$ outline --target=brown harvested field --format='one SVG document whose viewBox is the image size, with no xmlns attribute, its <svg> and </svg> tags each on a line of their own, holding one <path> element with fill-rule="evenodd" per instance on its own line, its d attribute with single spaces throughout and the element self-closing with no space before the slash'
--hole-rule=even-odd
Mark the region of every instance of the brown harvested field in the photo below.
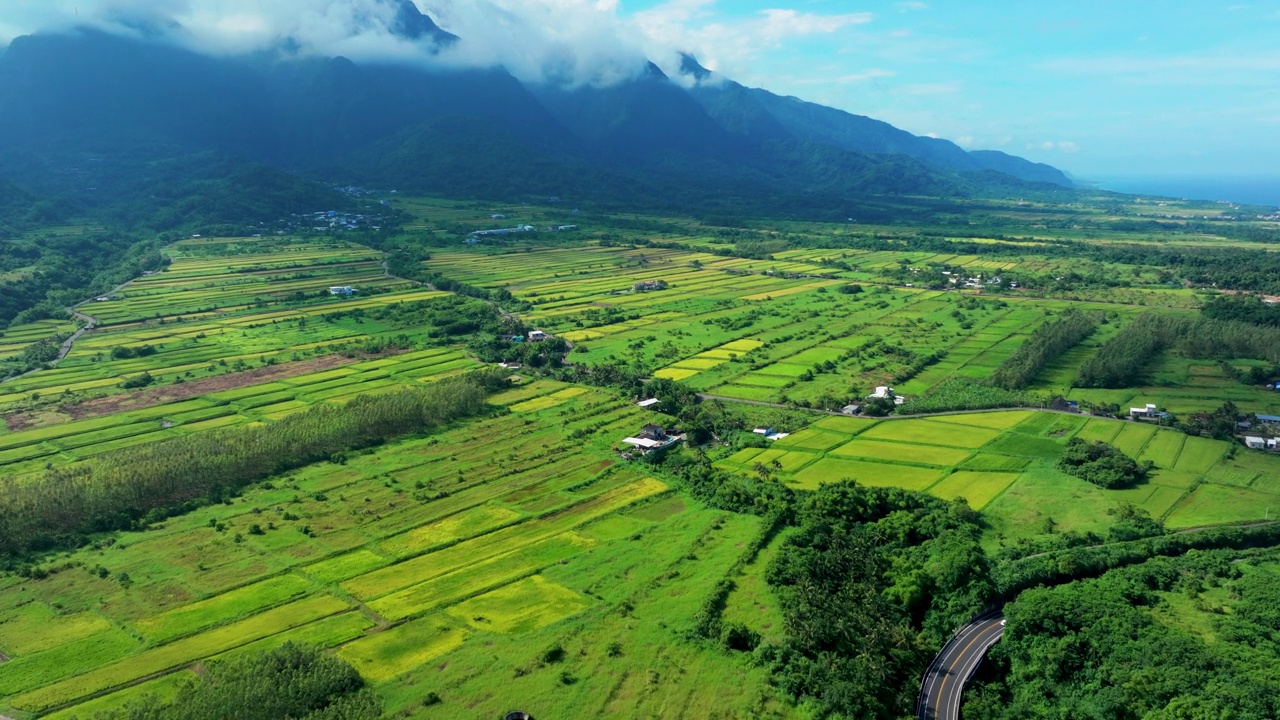
<svg viewBox="0 0 1280 720">
<path fill-rule="evenodd" d="M 323 371 L 358 362 L 366 358 L 350 358 L 335 354 L 309 360 L 285 363 L 165 386 L 151 388 L 60 406 L 60 411 L 75 420 L 101 416 L 123 411 L 140 409 L 223 391 L 280 380 Z M 9 418 L 10 425 L 17 416 Z"/>
</svg>

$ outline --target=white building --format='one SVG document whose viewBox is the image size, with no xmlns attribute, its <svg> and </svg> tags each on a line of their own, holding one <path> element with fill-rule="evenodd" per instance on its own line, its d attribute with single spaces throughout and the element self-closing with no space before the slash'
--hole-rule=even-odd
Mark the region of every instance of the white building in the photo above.
<svg viewBox="0 0 1280 720">
<path fill-rule="evenodd" d="M 1157 405 L 1148 403 L 1142 408 L 1131 407 L 1129 413 L 1131 418 L 1154 418 L 1159 416 Z"/>
</svg>

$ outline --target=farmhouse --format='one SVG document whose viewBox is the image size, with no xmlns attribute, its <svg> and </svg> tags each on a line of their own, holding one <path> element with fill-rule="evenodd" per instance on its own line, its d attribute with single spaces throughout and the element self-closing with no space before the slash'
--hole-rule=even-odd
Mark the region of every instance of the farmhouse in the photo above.
<svg viewBox="0 0 1280 720">
<path fill-rule="evenodd" d="M 499 236 L 522 233 L 536 232 L 536 227 L 529 225 L 522 225 L 510 228 L 504 228 L 476 231 L 470 233 L 474 237 L 480 237 Z"/>
<path fill-rule="evenodd" d="M 1244 438 L 1246 446 L 1252 449 L 1262 450 L 1274 452 L 1280 449 L 1280 438 L 1266 438 L 1254 436 L 1248 436 Z"/>
<path fill-rule="evenodd" d="M 351 286 L 334 286 L 329 288 L 329 294 L 332 296 L 350 297 L 358 292 Z"/>
<path fill-rule="evenodd" d="M 624 438 L 622 442 L 635 448 L 643 455 L 664 451 L 684 439 L 685 435 L 676 435 L 670 434 L 661 426 L 653 424 L 646 424 L 636 436 Z"/>
<path fill-rule="evenodd" d="M 666 289 L 668 286 L 666 282 L 662 280 L 647 280 L 634 283 L 632 290 L 635 292 L 642 292 L 662 290 Z"/>
<path fill-rule="evenodd" d="M 906 397 L 895 393 L 892 387 L 886 386 L 878 386 L 872 394 L 867 397 L 870 399 L 893 399 L 895 405 L 901 405 L 905 403 Z"/>
<path fill-rule="evenodd" d="M 788 437 L 791 433 L 782 433 L 774 432 L 773 428 L 762 427 L 758 427 L 753 430 L 753 433 L 764 436 L 766 440 L 775 441 Z"/>
<path fill-rule="evenodd" d="M 535 329 L 528 332 L 528 340 L 534 342 L 538 342 L 546 340 L 549 336 L 542 330 Z"/>
<path fill-rule="evenodd" d="M 862 408 L 861 404 L 850 404 L 845 406 L 841 409 L 841 413 L 847 415 L 856 415 L 861 412 Z"/>
<path fill-rule="evenodd" d="M 1160 411 L 1156 405 L 1148 403 L 1142 408 L 1131 407 L 1129 411 L 1129 415 L 1131 419 L 1140 420 L 1156 420 L 1169 418 L 1170 414 L 1166 412 Z"/>
</svg>

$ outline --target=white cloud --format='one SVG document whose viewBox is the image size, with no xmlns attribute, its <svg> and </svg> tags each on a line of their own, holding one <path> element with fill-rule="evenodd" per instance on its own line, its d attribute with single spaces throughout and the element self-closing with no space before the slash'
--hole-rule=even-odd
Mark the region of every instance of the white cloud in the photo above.
<svg viewBox="0 0 1280 720">
<path fill-rule="evenodd" d="M 62 31 L 78 25 L 131 35 L 140 20 L 157 27 L 180 25 L 167 33 L 170 41 L 210 54 L 239 54 L 281 47 L 286 38 L 299 55 L 346 56 L 356 60 L 398 61 L 451 66 L 504 66 L 525 81 L 548 79 L 569 84 L 609 83 L 639 74 L 645 67 L 644 47 L 618 16 L 618 0 L 414 0 L 441 25 L 463 39 L 437 56 L 429 45 L 399 38 L 393 32 L 399 0 L 3 0 L 0 42 L 35 31 Z"/>
<path fill-rule="evenodd" d="M 0 43 L 20 34 L 85 25 L 117 33 L 133 33 L 137 20 L 147 20 L 152 26 L 181 25 L 168 33 L 171 41 L 211 54 L 238 54 L 279 47 L 286 38 L 299 55 L 344 56 L 357 60 L 402 61 L 451 66 L 503 66 L 524 81 L 548 80 L 566 84 L 609 84 L 641 73 L 649 57 L 674 76 L 681 51 L 694 52 L 710 70 L 744 71 L 758 55 L 807 37 L 828 35 L 872 21 L 871 13 L 817 13 L 785 8 L 765 9 L 745 18 L 721 19 L 719 11 L 729 0 L 671 0 L 630 16 L 623 16 L 619 0 L 415 0 L 416 4 L 462 41 L 436 55 L 430 48 L 393 35 L 398 0 L 0 0 Z M 879 69 L 845 76 L 844 83 L 884 76 Z"/>
<path fill-rule="evenodd" d="M 787 42 L 813 36 L 831 35 L 843 30 L 871 22 L 875 16 L 866 12 L 831 14 L 810 13 L 789 9 L 766 9 L 748 17 L 731 20 L 719 20 L 714 10 L 718 0 L 670 0 L 637 14 L 622 22 L 641 37 L 651 58 L 671 75 L 678 65 L 678 52 L 692 52 L 709 69 L 724 73 L 742 74 L 760 54 L 783 47 Z"/>
<path fill-rule="evenodd" d="M 1050 152 L 1059 152 L 1067 154 L 1073 154 L 1079 152 L 1080 149 L 1077 143 L 1070 141 L 1046 141 L 1038 143 L 1027 143 L 1026 150 L 1036 150 Z"/>
</svg>

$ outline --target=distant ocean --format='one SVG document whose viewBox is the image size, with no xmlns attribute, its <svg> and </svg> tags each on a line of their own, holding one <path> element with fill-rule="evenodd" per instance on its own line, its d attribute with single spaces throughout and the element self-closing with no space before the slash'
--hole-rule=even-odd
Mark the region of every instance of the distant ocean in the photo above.
<svg viewBox="0 0 1280 720">
<path fill-rule="evenodd" d="M 1155 195 L 1198 200 L 1219 201 L 1228 201 L 1245 204 L 1280 206 L 1280 176 L 1172 176 L 1107 176 L 1091 180 L 1100 188 L 1127 193 Z"/>
</svg>

